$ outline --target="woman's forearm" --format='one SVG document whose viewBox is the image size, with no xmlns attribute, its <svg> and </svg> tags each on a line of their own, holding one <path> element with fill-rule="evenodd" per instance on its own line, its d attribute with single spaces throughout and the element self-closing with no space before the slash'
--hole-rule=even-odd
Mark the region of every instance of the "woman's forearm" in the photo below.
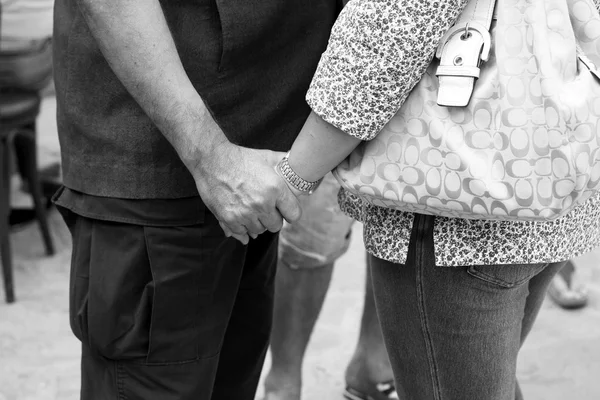
<svg viewBox="0 0 600 400">
<path fill-rule="evenodd" d="M 351 153 L 361 140 L 349 135 L 325 121 L 315 113 L 311 112 L 300 133 L 293 145 L 289 157 L 289 162 L 290 166 L 299 176 L 308 181 L 316 181 L 320 179 L 333 169 Z"/>
</svg>

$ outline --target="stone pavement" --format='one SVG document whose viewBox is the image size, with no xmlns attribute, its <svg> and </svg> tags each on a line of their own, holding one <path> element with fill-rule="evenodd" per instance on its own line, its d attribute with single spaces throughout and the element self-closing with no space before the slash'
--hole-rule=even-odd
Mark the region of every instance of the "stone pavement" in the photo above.
<svg viewBox="0 0 600 400">
<path fill-rule="evenodd" d="M 78 398 L 79 382 L 79 348 L 77 340 L 71 335 L 68 322 L 68 278 L 70 238 L 58 214 L 54 211 L 50 216 L 58 251 L 57 255 L 49 258 L 43 255 L 43 248 L 37 227 L 33 226 L 13 234 L 12 240 L 16 256 L 15 277 L 18 302 L 8 306 L 3 302 L 4 294 L 0 288 L 0 400 L 74 400 Z M 589 307 L 578 311 L 564 311 L 547 301 L 539 316 L 537 324 L 522 351 L 518 366 L 519 376 L 527 400 L 600 400 L 600 387 L 597 383 L 600 372 L 600 250 L 575 260 L 590 286 L 591 300 Z M 327 299 L 310 344 L 304 367 L 304 400 L 318 400 L 341 399 L 345 366 L 353 350 L 357 336 L 362 304 L 364 272 L 364 251 L 361 241 L 361 227 L 356 224 L 351 249 L 338 263 Z M 58 151 L 54 120 L 54 100 L 48 97 L 44 103 L 40 124 L 40 145 L 41 165 L 57 159 Z M 26 198 L 16 194 L 14 204 L 25 204 Z"/>
</svg>

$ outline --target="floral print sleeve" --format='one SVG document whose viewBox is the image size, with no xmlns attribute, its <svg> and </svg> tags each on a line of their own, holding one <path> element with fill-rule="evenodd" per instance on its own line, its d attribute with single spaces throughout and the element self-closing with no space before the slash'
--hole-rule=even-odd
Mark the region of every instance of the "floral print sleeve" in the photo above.
<svg viewBox="0 0 600 400">
<path fill-rule="evenodd" d="M 307 95 L 307 100 L 312 109 L 325 120 L 347 133 L 363 140 L 370 140 L 376 135 L 398 110 L 412 89 L 421 78 L 430 62 L 440 39 L 455 21 L 468 0 L 350 0 L 343 10 L 334 26 L 327 49 L 322 57 Z"/>
<path fill-rule="evenodd" d="M 363 139 L 373 138 L 402 104 L 427 67 L 441 35 L 455 20 L 465 1 L 381 0 L 352 0 L 337 22 L 327 50 L 324 54 L 307 97 L 312 109 L 323 118 L 346 132 Z M 548 222 L 488 221 L 464 220 L 456 218 L 436 218 L 434 232 L 436 266 L 496 265 L 556 262 L 573 258 L 600 246 L 600 192 L 583 205 L 559 220 Z M 338 197 L 341 208 L 348 215 L 362 222 L 365 248 L 373 256 L 398 264 L 406 263 L 413 222 L 413 214 L 375 206 L 342 189 Z M 423 18 L 416 20 L 415 12 L 427 15 L 428 23 Z M 593 0 L 594 4 L 600 11 L 600 0 Z"/>
</svg>

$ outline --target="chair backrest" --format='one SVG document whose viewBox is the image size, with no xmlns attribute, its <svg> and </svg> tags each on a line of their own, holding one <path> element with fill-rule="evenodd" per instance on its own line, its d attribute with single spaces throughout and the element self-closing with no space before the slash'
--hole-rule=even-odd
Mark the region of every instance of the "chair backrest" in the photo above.
<svg viewBox="0 0 600 400">
<path fill-rule="evenodd" d="M 4 91 L 12 89 L 30 91 L 39 91 L 46 87 L 50 82 L 52 78 L 52 40 L 49 38 L 41 41 L 32 41 L 32 47 L 25 50 L 12 51 L 0 51 L 0 90 Z"/>
</svg>

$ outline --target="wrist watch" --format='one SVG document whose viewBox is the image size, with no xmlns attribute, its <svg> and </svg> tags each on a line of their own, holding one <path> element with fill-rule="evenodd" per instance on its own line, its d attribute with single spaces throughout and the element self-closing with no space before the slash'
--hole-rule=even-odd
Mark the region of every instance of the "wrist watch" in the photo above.
<svg viewBox="0 0 600 400">
<path fill-rule="evenodd" d="M 306 180 L 301 177 L 293 170 L 289 164 L 288 158 L 290 153 L 288 152 L 280 161 L 277 165 L 278 170 L 286 181 L 292 186 L 296 189 L 304 194 L 310 195 L 315 191 L 321 182 L 322 178 L 316 181 L 312 182 Z"/>
</svg>

